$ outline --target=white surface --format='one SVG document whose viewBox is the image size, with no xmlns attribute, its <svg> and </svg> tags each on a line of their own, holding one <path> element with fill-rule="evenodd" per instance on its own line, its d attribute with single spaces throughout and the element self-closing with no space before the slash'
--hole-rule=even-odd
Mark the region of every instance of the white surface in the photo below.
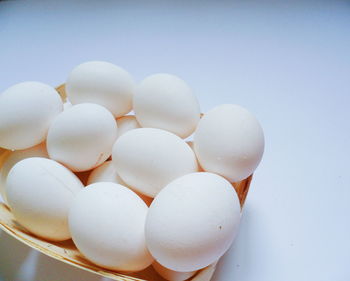
<svg viewBox="0 0 350 281">
<path fill-rule="evenodd" d="M 113 163 L 116 167 L 118 174 L 124 182 L 134 190 L 147 196 L 154 198 L 167 184 L 181 176 L 191 173 L 196 172 L 198 168 L 196 157 L 193 151 L 182 138 L 172 133 L 161 129 L 153 128 L 140 128 L 129 131 L 117 139 L 113 147 L 112 156 Z"/>
<path fill-rule="evenodd" d="M 118 138 L 128 131 L 133 129 L 140 128 L 140 125 L 136 119 L 137 118 L 133 115 L 126 115 L 128 116 L 124 116 L 117 119 L 118 133 L 117 139 Z"/>
<path fill-rule="evenodd" d="M 111 160 L 105 162 L 101 165 L 97 167 L 90 173 L 87 181 L 87 185 L 89 185 L 93 183 L 102 182 L 112 182 L 126 186 L 124 185 L 126 185 L 123 181 L 118 174 L 115 166 Z"/>
<path fill-rule="evenodd" d="M 20 161 L 13 166 L 8 175 L 6 181 L 6 196 L 8 204 L 11 209 L 14 216 L 18 222 L 31 232 L 40 237 L 52 241 L 62 241 L 72 238 L 68 224 L 68 219 L 69 211 L 77 195 L 84 187 L 78 177 L 64 166 L 50 159 L 39 157 L 30 157 Z"/>
<path fill-rule="evenodd" d="M 136 194 L 128 188 L 119 184 L 108 182 L 98 182 L 90 185 L 78 194 L 71 207 L 68 218 L 69 223 L 69 227 L 74 243 L 82 254 L 90 261 L 111 270 L 130 272 L 140 271 L 146 268 L 152 264 L 154 260 L 147 248 L 145 236 L 145 224 L 148 208 L 144 201 Z M 89 211 L 93 205 L 93 213 Z"/>
<path fill-rule="evenodd" d="M 196 273 L 196 271 L 188 272 L 180 272 L 171 270 L 165 267 L 164 267 L 155 261 L 156 262 L 153 262 L 152 266 L 158 274 L 164 278 L 164 279 L 172 281 L 181 281 L 186 280 L 192 276 Z"/>
<path fill-rule="evenodd" d="M 140 124 L 144 127 L 156 128 L 166 130 L 175 134 L 182 138 L 187 138 L 193 133 L 200 119 L 200 108 L 198 100 L 186 82 L 177 76 L 165 73 L 157 73 L 147 77 L 139 83 L 135 91 L 133 102 L 133 108 L 136 118 Z"/>
<path fill-rule="evenodd" d="M 50 158 L 63 164 L 75 172 L 88 171 L 98 166 L 108 159 L 111 155 L 113 145 L 117 138 L 117 124 L 115 119 L 111 112 L 104 107 L 100 105 L 92 103 L 82 103 L 74 105 L 57 116 L 53 121 L 48 131 L 46 143 L 48 153 Z"/>
<path fill-rule="evenodd" d="M 40 144 L 23 150 L 17 150 L 8 155 L 5 160 L 2 164 L 0 170 L 0 194 L 3 200 L 3 201 L 7 202 L 6 195 L 5 187 L 8 174 L 14 165 L 20 161 L 26 158 L 33 157 L 40 157 L 47 158 L 49 157 L 46 148 L 46 143 L 44 142 Z"/>
<path fill-rule="evenodd" d="M 238 182 L 243 180 L 250 176 L 256 169 L 261 161 L 264 151 L 264 135 L 263 130 L 259 122 L 253 114 L 244 108 L 240 106 L 232 104 L 223 104 L 212 109 L 204 114 L 199 123 L 193 137 L 193 144 L 194 150 L 201 167 L 206 171 L 221 175 L 231 182 Z"/>
<path fill-rule="evenodd" d="M 350 257 L 349 150 L 350 124 L 349 106 L 350 34 L 350 4 L 345 1 L 285 1 L 272 4 L 215 2 L 183 1 L 157 3 L 102 1 L 57 2 L 1 1 L 0 6 L 0 87 L 2 91 L 12 84 L 27 80 L 37 80 L 54 85 L 62 83 L 72 68 L 79 63 L 93 59 L 108 60 L 123 67 L 139 81 L 151 73 L 166 72 L 181 76 L 194 89 L 204 111 L 222 103 L 236 103 L 246 107 L 256 115 L 264 128 L 266 140 L 265 155 L 255 175 L 245 208 L 239 236 L 234 246 L 220 262 L 213 281 L 282 281 L 330 280 L 345 281 L 350 279 L 349 261 Z M 0 273 L 6 281 L 53 281 L 102 280 L 97 277 L 71 268 L 27 249 L 1 232 L 0 245 Z"/>
<path fill-rule="evenodd" d="M 18 83 L 1 92 L 0 93 L 0 147 L 7 149 L 26 149 L 39 144 L 45 140 L 49 128 L 52 122 L 63 109 L 63 103 L 57 91 L 52 87 L 43 83 L 32 81 L 25 81 L 27 82 Z"/>
<path fill-rule="evenodd" d="M 197 173 L 187 174 L 172 181 L 163 188 L 154 199 L 148 211 L 145 226 L 146 243 L 150 252 L 157 262 L 169 269 L 182 272 L 188 272 L 202 269 L 216 262 L 230 247 L 238 231 L 241 215 L 240 203 L 236 192 L 228 181 L 219 175 L 208 173 Z"/>
<path fill-rule="evenodd" d="M 116 117 L 120 117 L 131 111 L 132 107 L 132 100 L 134 89 L 134 82 L 130 74 L 123 69 L 109 62 L 99 61 L 89 61 L 78 65 L 71 71 L 67 80 L 65 89 L 68 98 L 73 104 L 86 103 L 96 103 L 105 107 Z"/>
</svg>

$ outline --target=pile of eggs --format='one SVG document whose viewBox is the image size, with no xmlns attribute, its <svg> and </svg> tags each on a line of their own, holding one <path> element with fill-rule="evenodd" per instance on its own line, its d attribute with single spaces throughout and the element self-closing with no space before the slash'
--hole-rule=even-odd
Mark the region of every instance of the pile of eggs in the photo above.
<svg viewBox="0 0 350 281">
<path fill-rule="evenodd" d="M 234 239 L 240 220 L 240 202 L 232 183 L 240 181 L 252 174 L 261 160 L 264 148 L 264 137 L 262 129 L 255 117 L 244 108 L 231 104 L 220 105 L 201 116 L 199 103 L 188 85 L 178 77 L 168 74 L 157 74 L 147 77 L 140 84 L 135 84 L 130 74 L 120 67 L 106 62 L 95 61 L 83 63 L 74 68 L 66 81 L 67 102 L 63 103 L 55 88 L 38 82 L 25 82 L 14 85 L 0 94 L 0 147 L 12 151 L 4 162 L 0 170 L 0 189 L 2 196 L 18 222 L 34 235 L 52 241 L 63 241 L 71 238 L 81 253 L 90 261 L 99 266 L 116 271 L 131 272 L 140 271 L 151 265 L 166 279 L 179 281 L 189 278 L 197 271 L 215 262 L 228 250 Z M 86 188 L 77 175 L 87 170 L 89 174 Z M 192 134 L 193 141 L 187 141 Z M 133 111 L 135 115 L 125 115 Z"/>
</svg>

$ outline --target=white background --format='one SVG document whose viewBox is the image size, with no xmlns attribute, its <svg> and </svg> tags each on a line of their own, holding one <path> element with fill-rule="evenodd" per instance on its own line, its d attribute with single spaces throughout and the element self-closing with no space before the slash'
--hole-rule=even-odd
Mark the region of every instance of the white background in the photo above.
<svg viewBox="0 0 350 281">
<path fill-rule="evenodd" d="M 257 116 L 265 130 L 266 148 L 264 159 L 255 174 L 245 208 L 239 235 L 234 245 L 221 261 L 213 281 L 256 281 L 350 280 L 350 178 L 349 174 L 350 140 L 350 1 L 250 1 L 246 2 L 204 1 L 134 1 L 130 2 L 114 1 L 0 1 L 0 92 L 15 83 L 27 80 L 38 80 L 54 86 L 64 82 L 70 70 L 79 63 L 90 60 L 106 60 L 121 66 L 130 71 L 137 81 L 152 73 L 167 72 L 178 75 L 188 82 L 197 94 L 204 112 L 220 103 L 235 103 L 245 106 Z M 83 273 L 28 249 L 0 232 L 0 276 L 6 281 L 52 281 L 103 280 L 96 276 Z"/>
</svg>

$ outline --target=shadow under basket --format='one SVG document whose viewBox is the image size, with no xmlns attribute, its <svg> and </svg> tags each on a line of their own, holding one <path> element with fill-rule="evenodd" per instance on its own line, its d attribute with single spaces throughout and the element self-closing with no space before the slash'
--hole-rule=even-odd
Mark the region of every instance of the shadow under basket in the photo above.
<svg viewBox="0 0 350 281">
<path fill-rule="evenodd" d="M 123 281 L 146 281 L 158 281 L 165 280 L 158 276 L 157 276 L 153 269 L 149 268 L 141 272 L 129 274 L 130 273 L 121 273 L 105 269 L 93 264 L 84 258 L 84 257 L 78 250 L 71 239 L 63 242 L 49 242 L 37 237 L 29 232 L 16 222 L 9 208 L 4 204 L 0 202 L 0 229 L 1 229 L 19 241 L 40 252 L 46 255 L 68 264 L 86 271 L 94 273 L 114 280 Z M 241 203 L 241 207 L 243 207 L 249 188 L 252 178 L 251 174 L 247 179 L 233 184 Z M 201 270 L 194 276 L 188 279 L 192 281 L 210 281 L 214 273 L 216 264 L 213 264 Z M 0 167 L 12 151 L 0 149 Z M 56 88 L 64 102 L 66 99 L 65 86 L 64 84 Z"/>
</svg>

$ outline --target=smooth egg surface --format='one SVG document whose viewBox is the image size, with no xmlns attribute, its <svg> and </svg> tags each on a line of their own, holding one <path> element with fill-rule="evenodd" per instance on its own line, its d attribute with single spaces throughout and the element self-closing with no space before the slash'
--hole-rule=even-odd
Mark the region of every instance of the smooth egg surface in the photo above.
<svg viewBox="0 0 350 281">
<path fill-rule="evenodd" d="M 94 103 L 99 104 L 105 107 L 116 117 L 122 116 L 129 112 L 132 108 L 132 102 L 134 87 L 134 83 L 130 74 L 120 67 L 108 62 L 100 61 L 91 61 L 80 64 L 73 69 L 68 78 L 66 84 L 66 89 L 67 95 L 72 104 L 85 103 Z"/>
<path fill-rule="evenodd" d="M 89 185 L 82 191 L 78 195 L 71 208 L 69 215 L 69 226 L 73 240 L 80 252 L 90 261 L 98 265 L 109 269 L 128 272 L 139 271 L 149 266 L 154 261 L 146 246 L 144 230 L 145 221 L 148 209 L 147 205 L 131 190 L 121 185 L 109 182 L 101 182 Z"/>
<path fill-rule="evenodd" d="M 151 204 L 147 217 L 145 229 L 147 246 L 155 260 L 165 267 L 175 271 L 185 272 L 194 271 L 205 267 L 216 261 L 228 250 L 234 239 L 240 222 L 240 203 L 235 190 L 227 180 L 216 174 L 203 172 L 185 175 L 173 181 L 160 191 Z"/>
<path fill-rule="evenodd" d="M 156 272 L 165 279 L 171 281 L 183 281 L 188 279 L 194 275 L 197 271 L 183 272 L 174 271 L 163 266 L 157 262 L 155 261 L 152 265 Z"/>
<path fill-rule="evenodd" d="M 133 105 L 136 117 L 139 123 L 144 127 L 157 128 L 169 131 L 183 138 L 185 138 L 192 134 L 195 129 L 200 117 L 200 109 L 198 101 L 189 86 L 181 79 L 173 75 L 163 73 L 152 75 L 144 79 L 136 89 L 134 94 Z"/>
<path fill-rule="evenodd" d="M 7 198 L 5 190 L 5 188 L 7 176 L 12 167 L 18 162 L 24 159 L 32 157 L 37 157 L 48 158 L 48 155 L 45 142 L 30 148 L 22 150 L 17 150 L 10 153 L 6 158 L 2 164 L 0 168 L 0 193 L 5 202 L 7 203 Z"/>
<path fill-rule="evenodd" d="M 227 104 L 216 107 L 203 115 L 194 134 L 194 149 L 200 164 L 205 171 L 220 174 L 231 182 L 235 182 L 243 180 L 253 173 L 260 162 L 264 151 L 264 136 L 262 128 L 256 118 L 248 111 L 244 108 L 237 105 Z"/>
<path fill-rule="evenodd" d="M 22 149 L 26 149 L 41 143 L 45 140 L 49 127 L 54 118 L 63 110 L 63 103 L 57 91 L 52 87 L 43 83 L 29 81 L 31 82 L 23 82 L 12 86 L 0 94 L 0 147 L 13 150 Z"/>
<path fill-rule="evenodd" d="M 153 197 L 166 185 L 173 180 L 183 175 L 197 171 L 198 167 L 196 158 L 194 153 L 187 143 L 179 137 L 169 132 L 163 130 L 151 128 L 138 128 L 130 131 L 121 136 L 116 142 L 113 148 L 112 159 L 116 166 L 119 174 L 125 183 L 135 190 L 148 196 Z"/>
<path fill-rule="evenodd" d="M 49 129 L 47 140 L 47 150 L 51 158 L 63 164 L 75 172 L 77 172 L 89 170 L 103 163 L 111 154 L 113 145 L 117 137 L 117 124 L 112 114 L 106 109 L 100 105 L 88 103 L 75 105 L 61 113 L 52 123 Z"/>
<path fill-rule="evenodd" d="M 118 137 L 119 137 L 128 131 L 133 130 L 131 129 L 141 128 L 141 127 L 136 118 L 134 117 L 136 116 L 128 115 L 126 116 L 124 116 L 117 119 L 118 131 Z"/>
<path fill-rule="evenodd" d="M 193 151 L 195 152 L 194 148 L 194 144 L 193 141 L 186 141 L 186 142 Z M 201 167 L 199 162 L 197 159 L 198 170 L 199 172 L 203 172 L 204 171 L 202 167 Z"/>
<path fill-rule="evenodd" d="M 6 187 L 7 200 L 13 214 L 17 221 L 31 232 L 42 238 L 54 241 L 60 241 L 68 239 L 71 237 L 68 227 L 68 213 L 74 198 L 78 192 L 82 190 L 83 186 L 79 180 L 72 172 L 62 165 L 52 160 L 44 158 L 35 157 L 22 160 L 14 165 L 7 176 Z"/>
<path fill-rule="evenodd" d="M 117 170 L 115 166 L 112 162 L 111 160 L 105 162 L 101 165 L 95 168 L 90 174 L 88 178 L 87 185 L 88 185 L 99 182 L 113 182 L 118 184 L 125 185 L 124 181 L 121 179 L 117 172 Z"/>
<path fill-rule="evenodd" d="M 120 184 L 129 188 L 131 188 L 121 179 L 122 178 L 118 175 L 116 166 L 114 165 L 112 161 L 106 161 L 106 162 L 99 166 L 94 169 L 90 174 L 87 181 L 87 185 L 88 185 L 99 182 L 111 182 L 115 183 Z M 144 195 L 136 191 L 133 191 L 149 206 L 153 200 L 153 198 Z"/>
</svg>

